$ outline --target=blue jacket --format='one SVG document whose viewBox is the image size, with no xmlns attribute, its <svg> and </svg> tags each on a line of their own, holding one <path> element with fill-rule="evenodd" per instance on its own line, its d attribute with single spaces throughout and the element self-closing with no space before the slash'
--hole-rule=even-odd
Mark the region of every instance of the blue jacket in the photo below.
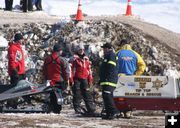
<svg viewBox="0 0 180 128">
<path fill-rule="evenodd" d="M 124 74 L 125 75 L 141 75 L 144 71 L 146 67 L 146 65 L 143 60 L 141 56 L 136 52 L 133 50 L 132 49 L 130 45 L 127 44 L 123 46 L 117 53 L 118 59 L 118 63 L 119 67 L 118 70 L 118 74 L 120 75 Z"/>
</svg>

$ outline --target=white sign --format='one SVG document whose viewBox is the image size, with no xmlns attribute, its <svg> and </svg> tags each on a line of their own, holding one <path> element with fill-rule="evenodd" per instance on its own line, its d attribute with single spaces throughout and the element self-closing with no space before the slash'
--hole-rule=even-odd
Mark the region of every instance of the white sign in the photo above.
<svg viewBox="0 0 180 128">
<path fill-rule="evenodd" d="M 180 97 L 180 78 L 176 78 L 176 84 L 177 92 L 177 96 Z"/>
<path fill-rule="evenodd" d="M 118 97 L 135 98 L 176 98 L 177 96 L 177 89 L 175 79 L 176 78 L 164 76 L 120 76 L 118 80 L 117 86 L 114 92 L 114 97 Z"/>
</svg>

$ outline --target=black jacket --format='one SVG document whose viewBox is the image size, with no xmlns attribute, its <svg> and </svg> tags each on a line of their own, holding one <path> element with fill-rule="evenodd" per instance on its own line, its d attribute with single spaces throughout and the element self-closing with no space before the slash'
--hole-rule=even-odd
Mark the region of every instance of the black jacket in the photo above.
<svg viewBox="0 0 180 128">
<path fill-rule="evenodd" d="M 116 86 L 118 79 L 118 66 L 116 54 L 112 51 L 110 51 L 104 55 L 104 58 L 102 63 L 100 67 L 100 85 L 105 85 Z"/>
</svg>

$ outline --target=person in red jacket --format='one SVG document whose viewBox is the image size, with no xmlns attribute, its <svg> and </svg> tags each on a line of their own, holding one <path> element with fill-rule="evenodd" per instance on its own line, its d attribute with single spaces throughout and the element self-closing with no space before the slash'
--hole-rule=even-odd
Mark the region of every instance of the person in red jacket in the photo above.
<svg viewBox="0 0 180 128">
<path fill-rule="evenodd" d="M 61 57 L 62 51 L 61 46 L 59 44 L 55 44 L 53 48 L 53 51 L 51 55 L 46 57 L 45 62 L 44 60 L 44 65 L 43 69 L 45 78 L 45 80 L 51 80 L 51 86 L 54 85 L 58 88 L 58 92 L 61 99 L 62 97 L 62 92 L 66 90 L 68 81 L 69 79 L 69 65 L 65 58 Z M 52 104 L 53 109 L 52 109 L 54 113 L 60 113 L 60 112 L 62 108 L 59 104 L 63 104 L 61 103 L 57 103 L 56 98 L 57 100 L 57 95 L 53 92 L 51 92 L 50 95 L 50 100 Z"/>
<path fill-rule="evenodd" d="M 73 99 L 73 106 L 76 113 L 81 113 L 82 115 L 82 108 L 80 104 L 81 102 L 81 97 L 82 97 L 85 103 L 86 108 L 85 112 L 87 113 L 85 114 L 94 114 L 95 110 L 95 105 L 93 101 L 93 98 L 90 92 L 89 91 L 89 85 L 91 85 L 93 79 L 92 78 L 91 63 L 88 57 L 85 55 L 84 50 L 84 46 L 80 44 L 77 48 L 77 53 L 74 55 L 72 60 L 70 60 L 71 62 L 71 70 L 72 74 L 71 77 L 70 82 L 74 84 L 72 85 Z"/>
<path fill-rule="evenodd" d="M 53 50 L 52 54 L 45 59 L 44 66 L 44 75 L 46 80 L 51 80 L 51 82 L 55 84 L 59 84 L 61 85 L 63 83 L 68 81 L 69 79 L 69 66 L 67 61 L 61 56 L 62 52 L 61 46 L 59 44 L 55 44 L 53 48 Z M 64 89 L 66 87 L 62 87 L 64 91 Z"/>
<path fill-rule="evenodd" d="M 25 79 L 25 69 L 24 54 L 22 49 L 21 44 L 23 40 L 23 37 L 21 33 L 16 33 L 14 37 L 14 41 L 11 43 L 9 43 L 8 54 L 8 71 L 10 78 L 10 83 L 14 85 L 16 85 L 17 84 L 19 80 Z"/>
</svg>

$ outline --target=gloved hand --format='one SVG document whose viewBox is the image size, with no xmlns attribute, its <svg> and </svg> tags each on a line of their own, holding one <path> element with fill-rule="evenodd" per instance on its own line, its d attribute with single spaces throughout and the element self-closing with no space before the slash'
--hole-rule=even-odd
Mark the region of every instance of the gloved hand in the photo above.
<svg viewBox="0 0 180 128">
<path fill-rule="evenodd" d="M 69 79 L 69 85 L 72 86 L 74 85 L 74 81 L 71 77 L 71 79 Z"/>
<path fill-rule="evenodd" d="M 99 80 L 98 79 L 97 86 L 100 87 L 101 87 L 100 83 L 102 82 Z"/>
<path fill-rule="evenodd" d="M 91 86 L 93 84 L 93 80 L 92 76 L 89 76 L 88 79 L 88 84 Z"/>
<path fill-rule="evenodd" d="M 13 69 L 12 71 L 12 75 L 16 78 L 18 78 L 19 77 L 17 69 Z"/>
<path fill-rule="evenodd" d="M 64 81 L 64 84 L 67 86 L 69 86 L 69 81 Z"/>
<path fill-rule="evenodd" d="M 68 85 L 68 81 L 64 81 L 60 86 L 62 87 L 60 87 L 62 91 L 65 91 L 67 89 Z"/>
<path fill-rule="evenodd" d="M 50 82 L 50 86 L 55 86 L 56 85 L 55 81 L 51 80 Z"/>
<path fill-rule="evenodd" d="M 97 84 L 100 85 L 101 81 L 99 80 Z"/>
</svg>

